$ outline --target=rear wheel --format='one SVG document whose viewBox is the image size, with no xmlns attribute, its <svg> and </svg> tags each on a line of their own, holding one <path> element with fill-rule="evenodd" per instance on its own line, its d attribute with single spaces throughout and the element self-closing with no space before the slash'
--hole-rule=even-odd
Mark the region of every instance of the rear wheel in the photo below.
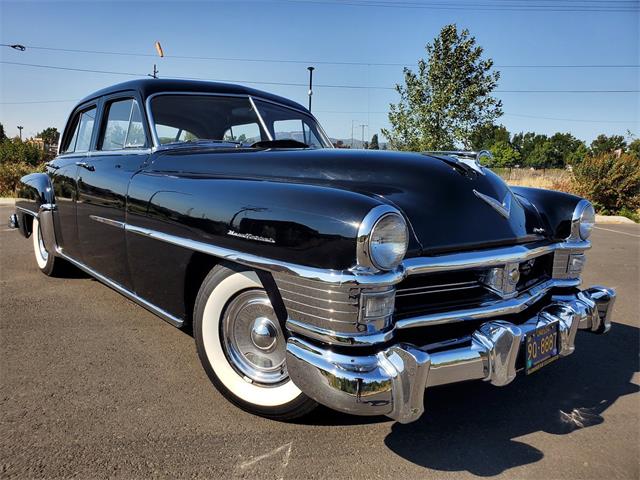
<svg viewBox="0 0 640 480">
<path fill-rule="evenodd" d="M 218 390 L 229 400 L 246 411 L 263 416 L 284 420 L 294 419 L 306 414 L 315 408 L 316 403 L 299 390 L 288 376 L 285 359 L 286 341 L 274 310 L 264 289 L 255 272 L 219 266 L 213 268 L 202 284 L 196 300 L 194 312 L 194 334 L 200 359 L 207 374 Z"/>
<path fill-rule="evenodd" d="M 38 218 L 34 217 L 32 225 L 32 240 L 34 252 L 37 264 L 40 270 L 45 274 L 49 276 L 55 276 L 61 272 L 63 260 L 57 257 L 47 249 L 44 243 Z"/>
</svg>

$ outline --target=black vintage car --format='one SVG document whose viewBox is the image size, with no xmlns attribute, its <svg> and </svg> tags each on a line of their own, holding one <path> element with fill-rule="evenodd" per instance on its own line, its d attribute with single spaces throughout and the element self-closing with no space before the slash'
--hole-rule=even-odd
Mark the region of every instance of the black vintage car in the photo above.
<svg viewBox="0 0 640 480">
<path fill-rule="evenodd" d="M 509 188 L 499 177 L 479 164 L 479 155 L 461 152 L 401 153 L 334 149 L 314 117 L 301 105 L 274 95 L 236 85 L 149 79 L 120 84 L 89 95 L 73 109 L 62 137 L 59 156 L 47 165 L 47 172 L 24 176 L 11 225 L 32 238 L 37 265 L 46 275 L 58 274 L 65 265 L 73 264 L 177 327 L 191 326 L 202 363 L 213 384 L 232 402 L 253 413 L 287 420 L 306 414 L 319 403 L 341 411 L 364 415 L 387 415 L 401 422 L 411 422 L 423 413 L 424 393 L 427 387 L 475 379 L 506 386 L 521 371 L 528 374 L 573 352 L 577 329 L 600 333 L 608 331 L 615 292 L 604 287 L 579 288 L 595 212 L 586 200 L 565 193 L 526 188 Z"/>
</svg>

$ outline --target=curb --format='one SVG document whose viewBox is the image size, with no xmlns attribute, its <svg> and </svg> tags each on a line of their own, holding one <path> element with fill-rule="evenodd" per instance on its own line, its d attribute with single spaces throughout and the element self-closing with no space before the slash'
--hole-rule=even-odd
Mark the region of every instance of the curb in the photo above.
<svg viewBox="0 0 640 480">
<path fill-rule="evenodd" d="M 596 224 L 637 224 L 632 220 L 623 216 L 614 216 L 596 215 Z"/>
</svg>

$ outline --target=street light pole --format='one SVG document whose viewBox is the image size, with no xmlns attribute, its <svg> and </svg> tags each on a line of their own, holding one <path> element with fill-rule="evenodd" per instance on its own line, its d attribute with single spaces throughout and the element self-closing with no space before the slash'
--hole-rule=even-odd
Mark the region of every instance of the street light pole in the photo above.
<svg viewBox="0 0 640 480">
<path fill-rule="evenodd" d="M 22 142 L 22 134 L 23 126 L 17 126 L 17 127 L 19 131 L 19 137 Z"/>
<path fill-rule="evenodd" d="M 369 126 L 365 124 L 361 124 L 360 126 L 362 129 L 362 134 L 361 138 L 362 144 L 362 148 L 364 148 L 364 131 L 365 127 L 367 127 Z"/>
<path fill-rule="evenodd" d="M 314 68 L 315 67 L 310 66 L 306 68 L 309 72 L 309 89 L 308 93 L 309 101 L 309 108 L 308 106 L 309 111 L 311 111 L 312 97 L 313 92 L 312 89 L 312 79 Z"/>
</svg>

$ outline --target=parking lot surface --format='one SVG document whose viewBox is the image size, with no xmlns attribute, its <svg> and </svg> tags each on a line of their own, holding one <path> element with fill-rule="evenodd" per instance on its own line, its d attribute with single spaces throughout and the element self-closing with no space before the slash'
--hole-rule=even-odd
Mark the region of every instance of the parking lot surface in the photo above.
<svg viewBox="0 0 640 480">
<path fill-rule="evenodd" d="M 454 478 L 485 477 L 550 479 L 589 478 L 639 478 L 640 411 L 639 374 L 640 225 L 601 225 L 595 232 L 583 284 L 601 284 L 618 290 L 613 330 L 605 337 L 579 332 L 575 354 L 500 389 L 480 382 L 429 389 L 426 395 L 426 414 L 417 422 L 403 426 L 385 418 L 352 417 L 323 409 L 300 423 L 281 423 L 246 414 L 229 403 L 212 387 L 198 361 L 193 338 L 80 272 L 69 278 L 49 278 L 38 272 L 30 241 L 4 226 L 12 207 L 2 206 L 0 212 L 0 478 L 8 478 L 318 478 Z"/>
</svg>

